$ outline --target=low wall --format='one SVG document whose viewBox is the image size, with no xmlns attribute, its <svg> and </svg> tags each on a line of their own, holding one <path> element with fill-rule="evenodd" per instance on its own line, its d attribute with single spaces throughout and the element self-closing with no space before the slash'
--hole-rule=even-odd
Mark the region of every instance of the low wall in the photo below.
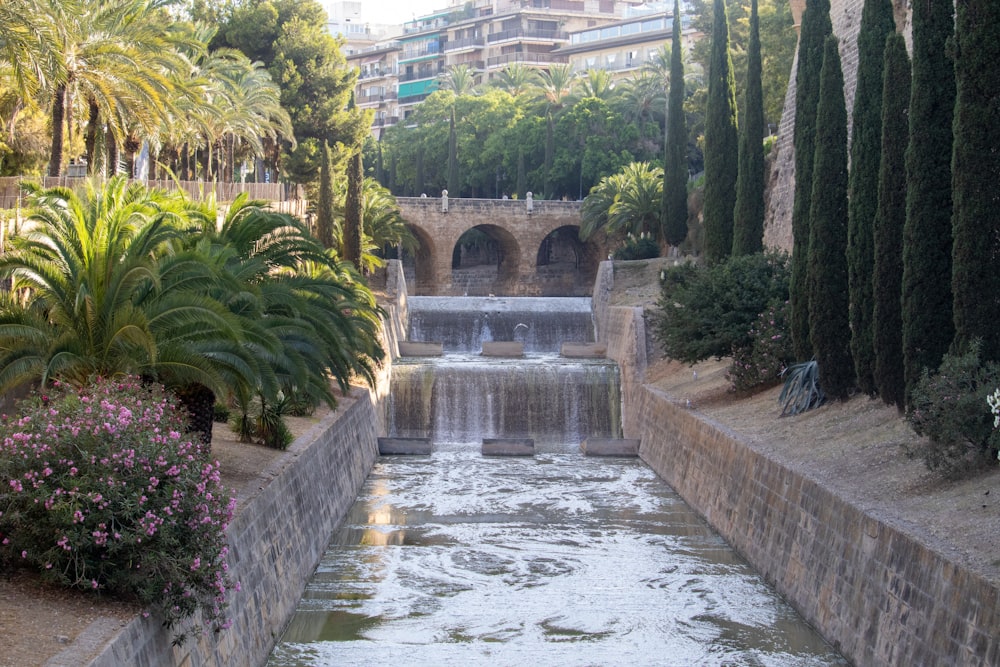
<svg viewBox="0 0 1000 667">
<path fill-rule="evenodd" d="M 1000 595 L 993 584 L 953 563 L 927 545 L 759 451 L 732 430 L 682 406 L 644 382 L 647 356 L 651 357 L 640 309 L 611 306 L 598 295 L 614 281 L 602 268 L 594 296 L 600 341 L 608 345 L 608 355 L 620 364 L 623 384 L 625 436 L 641 439 L 640 456 L 772 584 L 829 641 L 856 665 L 1000 665 Z"/>
<path fill-rule="evenodd" d="M 92 667 L 117 667 L 121 665 L 250 666 L 264 663 L 296 606 L 334 531 L 354 501 L 377 456 L 376 412 L 367 390 L 354 390 L 351 401 L 289 446 L 290 457 L 279 458 L 280 466 L 265 472 L 274 477 L 237 514 L 228 528 L 230 573 L 241 585 L 240 592 L 231 592 L 229 613 L 234 626 L 218 634 L 206 634 L 179 647 L 171 647 L 170 635 L 155 617 L 135 617 L 91 663 Z M 49 665 L 80 664 L 70 657 L 66 662 L 50 661 Z"/>
</svg>

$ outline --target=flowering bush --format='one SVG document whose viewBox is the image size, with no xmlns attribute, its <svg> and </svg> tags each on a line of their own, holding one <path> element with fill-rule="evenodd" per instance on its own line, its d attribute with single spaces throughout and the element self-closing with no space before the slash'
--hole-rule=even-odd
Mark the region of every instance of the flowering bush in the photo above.
<svg viewBox="0 0 1000 667">
<path fill-rule="evenodd" d="M 979 363 L 979 343 L 974 343 L 966 354 L 945 356 L 937 374 L 924 373 L 912 392 L 912 407 L 906 417 L 918 435 L 927 436 L 926 442 L 920 444 L 918 452 L 929 469 L 941 471 L 947 477 L 955 478 L 995 460 L 1000 443 L 1000 432 L 995 429 L 992 414 L 983 410 L 982 405 L 1000 382 L 1000 366 L 994 362 Z"/>
<path fill-rule="evenodd" d="M 733 360 L 727 372 L 727 377 L 735 391 L 746 391 L 779 383 L 783 372 L 794 359 L 787 321 L 788 301 L 772 304 L 759 316 L 748 332 L 750 344 L 735 347 L 733 351 Z"/>
<path fill-rule="evenodd" d="M 102 380 L 84 390 L 56 387 L 51 395 L 37 395 L 22 402 L 18 418 L 4 417 L 0 426 L 0 565 L 36 567 L 47 578 L 71 587 L 102 591 L 137 600 L 162 614 L 166 626 L 175 630 L 175 642 L 183 641 L 189 633 L 177 624 L 200 610 L 206 626 L 218 630 L 229 626 L 225 617 L 229 579 L 224 534 L 236 502 L 221 486 L 218 463 L 208 460 L 208 448 L 184 435 L 185 423 L 181 411 L 166 398 L 161 388 L 142 385 L 137 378 Z"/>
</svg>

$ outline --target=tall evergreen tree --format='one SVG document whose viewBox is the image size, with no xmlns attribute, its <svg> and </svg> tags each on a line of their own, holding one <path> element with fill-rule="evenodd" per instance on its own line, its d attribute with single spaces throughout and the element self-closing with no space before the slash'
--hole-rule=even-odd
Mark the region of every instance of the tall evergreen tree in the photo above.
<svg viewBox="0 0 1000 667">
<path fill-rule="evenodd" d="M 904 39 L 900 34 L 893 32 L 888 36 L 884 50 L 881 151 L 878 191 L 879 200 L 874 225 L 874 267 L 873 284 L 875 300 L 873 318 L 874 380 L 878 392 L 884 401 L 903 411 L 905 404 L 905 385 L 903 367 L 901 298 L 903 263 L 902 259 L 903 231 L 906 215 L 906 184 L 905 153 L 909 134 L 908 113 L 911 81 L 910 66 Z"/>
<path fill-rule="evenodd" d="M 1000 266 L 1000 214 L 997 210 L 997 189 L 1000 184 L 1000 43 L 996 30 L 1000 23 L 1000 4 L 994 0 L 966 0 L 957 4 L 955 49 L 956 99 L 954 126 L 953 193 L 953 288 L 956 350 L 962 350 L 975 338 L 982 340 L 981 359 L 1000 361 Z"/>
<path fill-rule="evenodd" d="M 735 208 L 738 153 L 737 110 L 735 95 L 735 79 L 732 63 L 726 5 L 724 0 L 715 0 L 711 59 L 710 64 L 705 132 L 705 182 L 703 214 L 705 234 L 705 255 L 709 262 L 719 262 L 731 254 L 733 234 L 733 216 Z"/>
<path fill-rule="evenodd" d="M 321 146 L 320 165 L 320 184 L 317 206 L 317 213 L 316 236 L 325 248 L 332 248 L 334 241 L 334 210 L 335 206 L 334 199 L 333 174 L 331 152 L 328 142 L 324 140 Z"/>
<path fill-rule="evenodd" d="M 356 268 L 361 269 L 363 226 L 362 214 L 363 208 L 362 196 L 363 190 L 363 160 L 361 146 L 357 145 L 353 149 L 348 157 L 347 174 L 347 189 L 345 198 L 344 213 L 343 245 L 342 252 L 345 260 L 353 263 Z M 353 112 L 356 108 L 354 94 L 352 92 L 347 109 Z"/>
<path fill-rule="evenodd" d="M 904 368 L 908 402 L 912 390 L 924 369 L 936 370 L 953 339 L 954 329 L 951 284 L 947 277 L 952 275 L 952 215 L 951 168 L 955 90 L 954 68 L 947 42 L 954 35 L 953 2 L 920 0 L 912 6 L 912 89 L 909 113 L 910 135 L 906 157 L 907 179 L 907 217 L 904 231 L 902 300 Z"/>
<path fill-rule="evenodd" d="M 764 202 L 764 156 L 763 149 L 764 117 L 758 8 L 758 0 L 751 0 L 750 37 L 748 52 L 746 90 L 743 117 L 739 138 L 739 154 L 732 254 L 736 256 L 763 252 L 763 230 L 765 213 Z"/>
<path fill-rule="evenodd" d="M 828 396 L 846 400 L 855 383 L 854 365 L 850 353 L 850 339 L 845 334 L 849 325 L 847 246 L 848 203 L 847 142 L 847 116 L 844 95 L 844 83 L 836 37 L 830 35 L 825 44 L 816 121 L 816 148 L 813 172 L 810 218 L 809 277 L 810 329 L 814 355 L 819 367 L 821 386 Z"/>
<path fill-rule="evenodd" d="M 794 134 L 794 152 L 795 184 L 792 221 L 793 246 L 790 285 L 790 328 L 795 357 L 803 361 L 813 354 L 809 328 L 809 312 L 808 257 L 813 164 L 815 153 L 816 112 L 819 94 L 820 71 L 822 66 L 824 41 L 832 32 L 829 0 L 809 0 L 802 15 L 796 74 L 796 100 Z"/>
<path fill-rule="evenodd" d="M 853 113 L 849 191 L 848 255 L 851 333 L 851 346 L 859 389 L 870 395 L 875 395 L 873 327 L 874 298 L 873 287 L 874 245 L 873 222 L 878 206 L 878 179 L 881 146 L 883 65 L 886 37 L 896 30 L 891 0 L 865 0 L 858 40 L 858 71 Z"/>
<path fill-rule="evenodd" d="M 688 234 L 687 183 L 688 178 L 687 155 L 687 131 L 683 107 L 684 95 L 684 69 L 682 59 L 681 30 L 679 0 L 675 0 L 671 48 L 670 77 L 665 135 L 663 204 L 662 209 L 662 227 L 664 239 L 669 245 L 677 247 L 684 241 Z"/>
<path fill-rule="evenodd" d="M 449 124 L 449 133 L 447 175 L 447 186 L 450 196 L 455 197 L 460 196 L 459 173 L 457 151 L 457 141 L 455 111 L 454 106 L 452 106 Z"/>
</svg>

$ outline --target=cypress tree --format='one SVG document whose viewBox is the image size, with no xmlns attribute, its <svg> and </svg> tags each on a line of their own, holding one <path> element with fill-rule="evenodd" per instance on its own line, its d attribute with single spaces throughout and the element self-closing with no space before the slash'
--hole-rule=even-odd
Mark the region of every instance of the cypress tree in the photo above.
<svg viewBox="0 0 1000 667">
<path fill-rule="evenodd" d="M 554 192 L 553 179 L 553 164 L 555 148 L 554 137 L 554 122 L 552 116 L 551 111 L 546 111 L 546 133 L 544 151 L 544 161 L 543 165 L 544 179 L 543 186 L 545 198 L 551 198 Z"/>
<path fill-rule="evenodd" d="M 359 146 L 351 155 L 348 160 L 347 179 L 347 189 L 345 201 L 344 224 L 343 255 L 344 259 L 351 262 L 360 270 L 363 245 L 363 219 L 362 215 L 363 169 L 362 153 Z"/>
<path fill-rule="evenodd" d="M 848 204 L 847 141 L 847 116 L 844 95 L 844 83 L 836 37 L 831 35 L 826 39 L 820 84 L 820 94 L 816 118 L 816 150 L 813 171 L 810 218 L 809 278 L 810 329 L 814 355 L 819 367 L 821 385 L 826 394 L 836 399 L 846 399 L 854 385 L 854 367 L 850 352 L 850 340 L 846 334 L 849 324 L 847 245 Z"/>
<path fill-rule="evenodd" d="M 452 106 L 450 119 L 449 132 L 448 159 L 447 170 L 447 187 L 449 192 L 449 196 L 454 197 L 460 196 L 459 176 L 457 156 L 457 140 L 455 114 L 454 106 Z"/>
<path fill-rule="evenodd" d="M 952 275 L 952 226 L 951 167 L 955 89 L 954 68 L 947 43 L 953 32 L 953 4 L 949 1 L 934 2 L 923 0 L 912 4 L 912 86 L 909 112 L 910 130 L 906 159 L 907 179 L 907 216 L 904 229 L 902 302 L 904 369 L 908 401 L 914 387 L 924 369 L 936 370 L 953 339 L 954 329 L 951 282 L 946 278 Z"/>
<path fill-rule="evenodd" d="M 705 181 L 703 216 L 705 233 L 705 256 L 709 262 L 719 262 L 731 253 L 733 233 L 733 217 L 735 204 L 738 149 L 737 124 L 737 110 L 735 96 L 735 78 L 731 59 L 729 31 L 725 0 L 714 0 L 714 15 L 704 141 Z"/>
<path fill-rule="evenodd" d="M 733 256 L 763 252 L 764 200 L 764 159 L 763 146 L 764 118 L 758 9 L 758 0 L 752 0 L 751 6 L 750 29 L 746 86 L 742 125 L 740 129 L 738 172 L 734 217 Z"/>
<path fill-rule="evenodd" d="M 669 245 L 677 247 L 684 241 L 688 233 L 687 184 L 688 177 L 687 156 L 687 130 L 683 107 L 684 95 L 684 71 L 682 55 L 679 0 L 675 0 L 671 49 L 671 62 L 667 114 L 665 131 L 664 180 L 662 199 L 662 225 L 664 238 Z"/>
<path fill-rule="evenodd" d="M 996 30 L 1000 23 L 1000 4 L 994 0 L 966 0 L 958 4 L 955 45 L 956 100 L 954 124 L 953 193 L 953 290 L 956 351 L 963 351 L 973 339 L 982 339 L 981 360 L 1000 361 L 1000 265 L 1000 217 L 997 190 L 1000 185 L 1000 42 Z"/>
<path fill-rule="evenodd" d="M 809 314 L 808 257 L 813 163 L 815 155 L 815 133 L 820 73 L 823 60 L 823 42 L 832 32 L 829 0 L 808 0 L 802 17 L 796 71 L 796 101 L 794 135 L 794 154 L 795 184 L 792 221 L 793 246 L 790 285 L 790 312 L 789 321 L 794 353 L 799 360 L 808 359 L 813 353 L 809 330 Z"/>
<path fill-rule="evenodd" d="M 321 145 L 320 180 L 320 186 L 317 207 L 317 221 L 316 234 L 318 239 L 326 249 L 333 246 L 334 211 L 334 195 L 331 150 L 328 143 L 325 139 Z"/>
<path fill-rule="evenodd" d="M 874 379 L 878 393 L 886 403 L 895 404 L 901 411 L 905 405 L 905 384 L 903 371 L 901 293 L 903 230 L 906 214 L 906 186 L 905 153 L 909 134 L 908 111 L 911 80 L 909 59 L 903 36 L 894 32 L 888 36 L 884 51 L 881 155 L 878 185 L 878 207 L 874 224 L 874 277 L 873 348 L 875 352 Z"/>
<path fill-rule="evenodd" d="M 896 31 L 891 0 L 865 0 L 858 40 L 858 69 L 853 114 L 849 187 L 848 255 L 851 335 L 851 347 L 859 389 L 869 395 L 875 395 L 873 325 L 874 301 L 873 285 L 874 247 L 873 223 L 878 206 L 878 179 L 880 160 L 882 113 L 883 60 L 887 35 Z"/>
</svg>

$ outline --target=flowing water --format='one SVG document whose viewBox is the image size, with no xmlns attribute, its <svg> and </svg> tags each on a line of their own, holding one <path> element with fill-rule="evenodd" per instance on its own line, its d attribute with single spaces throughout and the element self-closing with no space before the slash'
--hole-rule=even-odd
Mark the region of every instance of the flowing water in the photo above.
<svg viewBox="0 0 1000 667">
<path fill-rule="evenodd" d="M 291 621 L 268 664 L 272 667 L 328 665 L 452 665 L 547 666 L 661 665 L 794 666 L 847 664 L 647 466 L 637 459 L 582 457 L 578 443 L 588 435 L 617 435 L 617 375 L 553 356 L 551 340 L 523 361 L 484 362 L 469 351 L 407 364 L 421 390 L 401 389 L 395 364 L 392 394 L 397 402 L 434 404 L 396 411 L 394 436 L 432 434 L 436 450 L 428 457 L 380 457 L 343 526 L 336 532 Z M 478 452 L 482 437 L 512 436 L 509 429 L 538 436 L 534 458 L 484 457 Z M 490 393 L 516 413 L 539 403 L 539 416 L 496 421 L 484 417 L 482 390 Z M 451 374 L 466 365 L 470 376 L 487 375 L 481 384 Z M 600 387 L 577 393 L 561 386 L 578 383 Z M 504 386 L 503 376 L 522 374 L 531 379 Z M 514 309 L 516 320 L 531 320 L 528 313 Z M 407 422 L 407 415 L 419 415 L 426 422 Z M 604 376 L 600 383 L 587 380 L 587 374 Z M 569 333 L 577 340 L 586 333 L 578 329 Z M 575 395 L 547 402 L 546 396 Z M 529 396 L 525 404 L 511 394 Z M 445 401 L 437 393 L 454 394 Z"/>
</svg>

